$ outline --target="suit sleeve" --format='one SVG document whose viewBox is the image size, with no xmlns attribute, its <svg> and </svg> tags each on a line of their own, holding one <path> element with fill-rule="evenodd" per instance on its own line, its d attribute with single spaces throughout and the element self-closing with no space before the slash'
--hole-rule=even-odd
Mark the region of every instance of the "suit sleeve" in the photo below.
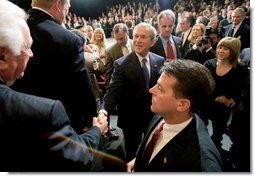
<svg viewBox="0 0 255 177">
<path fill-rule="evenodd" d="M 120 65 L 115 61 L 113 65 L 114 65 L 114 70 L 112 75 L 111 82 L 108 87 L 105 94 L 101 108 L 102 109 L 106 110 L 107 112 L 111 113 L 119 99 L 121 94 L 124 81 L 124 74 L 122 70 Z"/>
<path fill-rule="evenodd" d="M 93 150 L 98 148 L 101 133 L 99 128 L 95 126 L 85 133 L 80 135 L 77 134 L 70 125 L 70 123 L 63 106 L 61 102 L 56 101 L 52 108 L 50 115 L 51 121 L 52 131 L 47 134 L 48 144 L 51 151 L 57 152 L 57 154 L 61 155 L 64 159 L 82 163 L 85 166 L 91 163 L 93 159 Z"/>
<path fill-rule="evenodd" d="M 106 52 L 106 59 L 105 70 L 106 68 L 105 77 L 106 83 L 108 84 L 110 83 L 111 75 L 113 71 L 113 59 L 110 54 L 108 49 Z"/>
<path fill-rule="evenodd" d="M 81 120 L 82 122 L 77 122 L 76 126 L 84 126 L 85 121 L 85 125 L 91 125 L 93 115 L 94 116 L 96 116 L 96 101 L 91 82 L 90 78 L 84 58 L 84 51 L 83 51 L 81 42 L 78 37 L 75 42 L 73 54 L 74 61 L 73 61 L 71 70 L 73 75 L 71 76 L 72 80 L 67 82 L 69 82 L 73 83 L 72 88 L 76 90 L 72 90 L 72 108 L 76 108 L 72 112 L 72 113 L 76 114 L 71 116 L 73 117 L 81 117 L 85 120 Z"/>
</svg>

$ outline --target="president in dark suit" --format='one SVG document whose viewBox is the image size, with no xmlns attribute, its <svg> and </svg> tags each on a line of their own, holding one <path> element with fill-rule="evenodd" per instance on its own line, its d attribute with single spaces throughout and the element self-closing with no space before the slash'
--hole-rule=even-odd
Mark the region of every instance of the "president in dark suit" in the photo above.
<svg viewBox="0 0 255 177">
<path fill-rule="evenodd" d="M 180 49 L 182 44 L 182 41 L 180 37 L 174 36 L 173 37 L 172 32 L 174 28 L 175 17 L 174 13 L 170 10 L 164 10 L 158 15 L 158 19 L 157 19 L 159 27 L 160 34 L 157 37 L 156 42 L 150 49 L 150 51 L 159 55 L 163 57 L 167 60 L 170 60 L 179 58 L 183 57 L 181 55 Z M 168 42 L 169 42 L 172 49 L 170 50 L 168 50 Z"/>
<path fill-rule="evenodd" d="M 116 105 L 118 109 L 118 126 L 123 129 L 126 151 L 127 161 L 131 160 L 135 155 L 136 150 L 141 140 L 144 131 L 153 115 L 150 109 L 151 99 L 151 95 L 148 91 L 149 87 L 154 86 L 159 76 L 159 70 L 164 62 L 164 58 L 153 53 L 149 52 L 149 48 L 155 43 L 156 31 L 154 27 L 146 23 L 140 23 L 134 28 L 133 45 L 135 51 L 119 59 L 114 62 L 114 69 L 111 81 L 106 91 L 103 101 L 102 106 L 99 114 L 111 114 Z M 146 82 L 142 67 L 145 67 L 149 73 L 149 79 L 147 85 Z M 143 58 L 147 64 L 142 63 Z"/>
<path fill-rule="evenodd" d="M 31 35 L 33 39 L 33 43 L 32 48 L 34 55 L 28 65 L 24 77 L 17 82 L 13 88 L 16 90 L 35 95 L 59 100 L 63 103 L 69 117 L 72 125 L 79 133 L 84 126 L 91 126 L 91 118 L 96 115 L 96 103 L 90 78 L 85 64 L 83 46 L 82 40 L 75 34 L 61 26 L 70 6 L 70 0 L 63 1 L 63 4 L 57 1 L 32 0 L 32 6 L 33 8 L 28 11 L 29 17 L 27 21 L 29 27 L 31 31 Z"/>
<path fill-rule="evenodd" d="M 200 109 L 201 105 L 205 102 L 207 97 L 212 93 L 215 84 L 212 76 L 209 70 L 203 65 L 191 60 L 174 60 L 162 66 L 161 75 L 156 85 L 150 89 L 150 93 L 152 93 L 152 101 L 151 110 L 159 115 L 155 116 L 152 121 L 145 136 L 138 149 L 136 158 L 129 162 L 127 166 L 129 172 L 133 171 L 138 172 L 216 172 L 222 171 L 221 157 L 216 147 L 211 139 L 203 122 L 196 114 Z M 154 146 L 151 146 L 152 142 L 154 142 Z"/>
<path fill-rule="evenodd" d="M 30 48 L 32 44 L 32 40 L 29 29 L 26 23 L 26 15 L 24 11 L 10 2 L 5 0 L 0 0 L 0 7 L 0 65 L 0 137 L 1 141 L 0 152 L 0 171 L 15 172 L 48 172 L 55 171 L 59 172 L 68 171 L 89 171 L 94 157 L 94 153 L 99 144 L 101 134 L 106 132 L 108 126 L 106 117 L 98 119 L 93 117 L 93 126 L 85 133 L 78 135 L 70 125 L 69 119 L 61 102 L 44 98 L 21 93 L 13 90 L 8 87 L 14 83 L 16 79 L 22 77 L 28 61 L 33 54 Z M 11 25 L 13 30 L 9 30 Z"/>
</svg>

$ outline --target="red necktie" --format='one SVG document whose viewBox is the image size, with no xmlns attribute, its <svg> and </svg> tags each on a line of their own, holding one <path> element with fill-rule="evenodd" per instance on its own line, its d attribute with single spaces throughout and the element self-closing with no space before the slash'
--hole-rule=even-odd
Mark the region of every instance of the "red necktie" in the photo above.
<svg viewBox="0 0 255 177">
<path fill-rule="evenodd" d="M 175 57 L 174 56 L 174 52 L 171 44 L 170 43 L 169 39 L 167 42 L 167 59 L 173 60 Z"/>
<path fill-rule="evenodd" d="M 154 149 L 156 143 L 160 135 L 160 133 L 163 129 L 163 127 L 164 123 L 162 123 L 158 129 L 154 132 L 152 137 L 150 141 L 146 147 L 146 148 L 144 152 L 143 161 L 143 165 L 145 165 L 145 167 L 148 163 L 150 159 Z"/>
</svg>

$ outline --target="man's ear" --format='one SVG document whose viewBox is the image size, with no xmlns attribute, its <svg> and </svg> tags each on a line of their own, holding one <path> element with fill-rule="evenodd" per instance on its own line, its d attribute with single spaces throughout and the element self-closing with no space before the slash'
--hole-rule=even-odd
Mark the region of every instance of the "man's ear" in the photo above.
<svg viewBox="0 0 255 177">
<path fill-rule="evenodd" d="M 150 47 L 154 46 L 155 42 L 156 44 L 156 39 L 152 39 L 152 43 Z"/>
<path fill-rule="evenodd" d="M 0 47 L 0 70 L 6 69 L 8 66 L 6 62 L 6 48 L 4 47 Z"/>
<path fill-rule="evenodd" d="M 182 112 L 186 111 L 190 109 L 190 104 L 191 106 L 190 100 L 186 99 L 180 99 L 177 106 L 177 111 Z"/>
</svg>

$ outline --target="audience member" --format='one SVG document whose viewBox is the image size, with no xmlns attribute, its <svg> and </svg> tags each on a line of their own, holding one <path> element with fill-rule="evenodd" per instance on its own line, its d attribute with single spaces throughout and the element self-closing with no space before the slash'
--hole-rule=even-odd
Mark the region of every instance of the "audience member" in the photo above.
<svg viewBox="0 0 255 177">
<path fill-rule="evenodd" d="M 191 48 L 196 49 L 199 44 L 200 46 L 202 37 L 203 35 L 204 37 L 206 30 L 205 26 L 201 23 L 198 23 L 194 25 L 192 29 L 191 35 L 189 35 L 188 40 L 189 49 Z M 187 58 L 185 55 L 182 57 Z"/>
<path fill-rule="evenodd" d="M 183 17 L 180 22 L 179 24 L 180 26 L 180 30 L 179 34 L 176 35 L 179 37 L 181 37 L 182 41 L 181 48 L 181 56 L 185 56 L 185 55 L 189 48 L 189 44 L 188 39 L 191 33 L 192 29 L 192 21 L 191 17 Z"/>
<path fill-rule="evenodd" d="M 106 39 L 106 37 L 103 29 L 101 28 L 96 28 L 94 32 L 91 40 L 90 41 L 91 44 L 95 44 L 98 47 L 99 51 L 99 56 L 102 61 L 103 61 L 104 65 L 106 64 L 106 58 L 105 54 L 107 46 Z M 105 93 L 105 89 L 106 91 L 105 85 L 106 87 L 105 77 L 104 73 L 100 75 L 97 75 L 97 79 L 99 86 L 102 91 L 102 97 Z"/>
<path fill-rule="evenodd" d="M 127 25 L 129 38 L 132 39 L 133 39 L 133 22 L 130 20 L 126 20 L 125 23 Z"/>
<path fill-rule="evenodd" d="M 212 141 L 205 125 L 196 113 L 204 102 L 204 101 L 212 92 L 215 84 L 212 76 L 209 70 L 202 65 L 196 62 L 188 60 L 175 60 L 165 64 L 161 69 L 161 75 L 154 87 L 149 90 L 152 95 L 152 101 L 151 110 L 159 115 L 154 116 L 146 134 L 140 145 L 135 159 L 128 163 L 126 171 L 145 172 L 218 172 L 222 171 L 222 165 L 220 155 L 217 149 Z M 151 153 L 149 153 L 149 148 L 153 149 Z M 153 141 L 155 146 L 150 147 Z M 157 132 L 158 137 L 156 140 L 155 136 Z"/>
<path fill-rule="evenodd" d="M 116 41 L 116 43 L 107 49 L 106 54 L 106 71 L 105 75 L 106 83 L 108 84 L 110 83 L 111 77 L 113 70 L 113 65 L 114 61 L 121 57 L 130 53 L 133 51 L 133 41 L 129 38 L 129 34 L 127 26 L 123 23 L 118 23 L 117 25 L 116 23 L 112 31 L 115 39 Z"/>
<path fill-rule="evenodd" d="M 249 48 L 250 46 L 250 29 L 249 25 L 245 24 L 243 21 L 245 18 L 246 13 L 243 8 L 237 7 L 232 13 L 232 18 L 231 16 L 232 23 L 226 27 L 225 33 L 225 37 L 228 36 L 238 38 L 241 42 L 241 50 L 245 48 Z"/>
<path fill-rule="evenodd" d="M 85 126 L 90 127 L 91 125 L 91 118 L 96 115 L 96 105 L 95 98 L 89 75 L 85 64 L 83 46 L 82 40 L 76 35 L 61 26 L 70 6 L 70 0 L 63 1 L 63 3 L 56 1 L 32 0 L 32 9 L 28 10 L 29 17 L 27 21 L 34 43 L 33 41 L 32 49 L 34 53 L 31 62 L 29 62 L 23 78 L 18 81 L 14 88 L 16 90 L 35 95 L 60 100 L 64 105 L 72 125 L 76 131 L 80 132 Z"/>
<path fill-rule="evenodd" d="M 244 85 L 245 78 L 247 77 L 247 68 L 239 63 L 240 45 L 240 41 L 236 38 L 230 37 L 226 37 L 221 39 L 217 47 L 216 54 L 216 58 L 209 60 L 204 64 L 211 72 L 215 81 L 216 85 L 212 95 L 211 101 L 211 105 L 209 105 L 207 113 L 209 118 L 212 122 L 213 133 L 212 138 L 216 146 L 220 152 L 224 152 L 221 142 L 223 138 L 222 136 L 225 132 L 227 128 L 227 123 L 230 118 L 231 112 L 236 109 L 236 108 L 239 103 Z M 226 158 L 225 160 L 223 156 L 223 162 L 225 162 Z"/>
<path fill-rule="evenodd" d="M 13 84 L 15 80 L 23 76 L 28 61 L 33 54 L 30 48 L 32 44 L 32 40 L 29 29 L 26 23 L 26 15 L 24 11 L 10 2 L 5 0 L 1 0 L 0 5 L 0 74 L 0 129 L 0 137 L 2 142 L 0 148 L 0 167 L 1 171 L 16 172 L 46 172 L 55 171 L 59 172 L 68 171 L 89 171 L 91 163 L 93 159 L 93 155 L 99 144 L 101 135 L 107 131 L 107 124 L 106 117 L 99 119 L 93 117 L 93 126 L 85 133 L 78 135 L 70 125 L 69 119 L 61 102 L 45 98 L 30 95 L 14 91 L 8 87 Z"/>
<path fill-rule="evenodd" d="M 202 64 L 203 64 L 209 59 L 215 58 L 215 51 L 212 47 L 211 43 L 208 36 L 201 36 L 203 37 L 198 37 L 196 41 L 196 45 L 193 45 L 187 52 L 185 56 L 186 59 L 188 59 L 196 61 Z M 193 47 L 196 46 L 198 47 Z"/>
<path fill-rule="evenodd" d="M 156 42 L 150 49 L 150 51 L 159 55 L 163 57 L 167 60 L 169 60 L 169 61 L 177 58 L 181 58 L 181 53 L 179 50 L 180 45 L 181 47 L 182 42 L 181 38 L 171 35 L 174 28 L 175 18 L 175 14 L 170 10 L 164 10 L 159 14 L 157 19 L 160 33 L 156 40 Z"/>
<path fill-rule="evenodd" d="M 139 23 L 134 29 L 133 41 L 134 51 L 131 53 L 122 57 L 114 62 L 113 66 L 114 68 L 111 80 L 105 94 L 99 115 L 110 115 L 117 104 L 118 112 L 118 125 L 123 131 L 125 140 L 126 156 L 126 162 L 134 158 L 138 145 L 140 142 L 144 131 L 153 115 L 150 109 L 151 95 L 147 90 L 154 85 L 159 76 L 158 71 L 164 62 L 164 58 L 153 53 L 149 52 L 149 48 L 155 43 L 156 31 L 154 27 L 146 23 Z"/>
<path fill-rule="evenodd" d="M 94 31 L 92 27 L 93 26 L 88 25 L 86 27 L 85 25 L 86 32 L 86 36 L 89 40 L 90 41 L 92 38 Z M 91 42 L 89 42 L 89 43 L 90 43 Z"/>
</svg>

